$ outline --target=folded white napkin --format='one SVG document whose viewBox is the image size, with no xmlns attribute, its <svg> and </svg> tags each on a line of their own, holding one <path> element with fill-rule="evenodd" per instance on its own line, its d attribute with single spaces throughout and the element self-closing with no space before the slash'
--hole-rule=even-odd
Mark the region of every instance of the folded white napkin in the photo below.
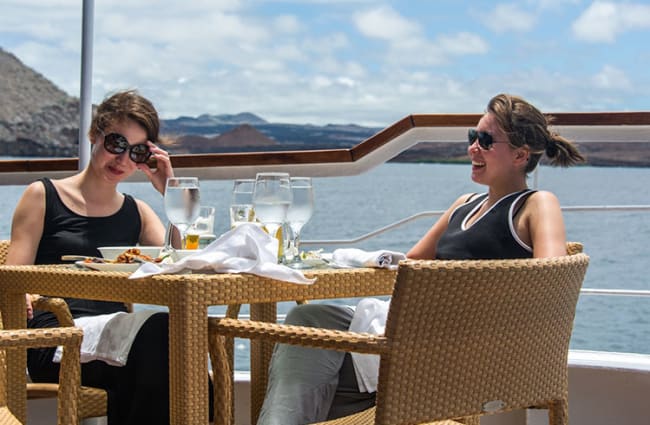
<svg viewBox="0 0 650 425">
<path fill-rule="evenodd" d="M 349 331 L 375 334 L 380 335 L 384 333 L 390 301 L 385 301 L 373 298 L 365 298 L 360 301 L 356 307 L 352 320 L 349 327 Z M 356 377 L 360 392 L 375 392 L 377 389 L 380 357 L 376 355 L 355 353 L 351 353 Z"/>
<path fill-rule="evenodd" d="M 294 283 L 307 284 L 313 283 L 316 279 L 307 279 L 300 271 L 277 263 L 278 249 L 278 240 L 270 236 L 253 223 L 244 223 L 225 233 L 205 248 L 174 263 L 157 265 L 152 263 L 143 263 L 129 278 L 139 278 L 162 273 L 175 273 L 187 270 L 206 272 L 227 273 L 248 273 Z"/>
<path fill-rule="evenodd" d="M 100 360 L 115 366 L 125 366 L 131 346 L 142 324 L 157 311 L 151 310 L 143 310 L 133 313 L 118 312 L 117 313 L 83 317 L 74 320 L 75 326 L 82 329 L 84 334 L 81 346 L 81 363 Z M 53 362 L 60 363 L 64 347 L 58 346 L 55 352 Z"/>
<path fill-rule="evenodd" d="M 369 251 L 353 248 L 336 249 L 332 255 L 332 260 L 337 266 L 346 267 L 370 267 L 396 269 L 400 260 L 407 259 L 404 253 L 386 250 Z"/>
</svg>

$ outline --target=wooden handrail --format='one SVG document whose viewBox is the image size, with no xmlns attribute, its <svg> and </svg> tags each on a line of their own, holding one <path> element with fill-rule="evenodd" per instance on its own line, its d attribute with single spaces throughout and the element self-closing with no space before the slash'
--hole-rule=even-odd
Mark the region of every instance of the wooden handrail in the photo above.
<svg viewBox="0 0 650 425">
<path fill-rule="evenodd" d="M 250 170 L 256 167 L 303 166 L 307 167 L 314 164 L 349 165 L 362 161 L 380 149 L 392 144 L 398 139 L 403 139 L 395 148 L 397 152 L 390 151 L 380 162 L 384 162 L 421 140 L 423 136 L 421 132 L 408 137 L 413 130 L 430 130 L 432 134 L 437 130 L 470 127 L 476 124 L 482 114 L 414 114 L 405 117 L 353 147 L 349 149 L 337 149 L 228 153 L 172 155 L 172 163 L 176 170 L 204 170 L 221 167 L 240 168 L 249 170 L 238 174 L 234 172 L 231 177 L 236 177 L 242 174 L 250 174 Z M 554 126 L 650 126 L 650 112 L 570 112 L 568 113 L 552 113 Z M 21 159 L 0 161 L 0 174 L 33 173 L 59 173 L 68 174 L 78 171 L 78 158 L 55 158 L 53 159 Z M 361 166 L 353 169 L 356 174 L 363 170 Z M 364 167 L 366 169 L 376 165 L 376 161 Z"/>
</svg>

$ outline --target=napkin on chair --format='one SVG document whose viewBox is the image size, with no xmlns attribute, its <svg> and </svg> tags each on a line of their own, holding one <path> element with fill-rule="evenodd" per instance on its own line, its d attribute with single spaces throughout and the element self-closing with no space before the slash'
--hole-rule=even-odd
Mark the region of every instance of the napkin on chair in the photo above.
<svg viewBox="0 0 650 425">
<path fill-rule="evenodd" d="M 379 335 L 384 334 L 386 322 L 390 305 L 390 301 L 386 301 L 374 298 L 364 298 L 357 305 L 349 327 L 349 331 Z M 375 392 L 377 389 L 380 359 L 379 355 L 369 354 L 364 354 L 352 352 L 351 354 L 358 385 L 360 392 Z"/>
<path fill-rule="evenodd" d="M 205 272 L 228 273 L 249 273 L 278 280 L 303 284 L 312 284 L 316 279 L 308 279 L 299 271 L 277 263 L 278 251 L 278 240 L 265 232 L 259 227 L 252 223 L 244 223 L 225 233 L 205 248 L 178 261 L 170 264 L 161 264 L 145 263 L 132 274 L 130 278 L 139 278 L 162 273 L 175 273 L 187 270 Z"/>
<path fill-rule="evenodd" d="M 407 259 L 404 253 L 386 250 L 369 251 L 353 248 L 336 249 L 332 255 L 332 260 L 336 265 L 344 267 L 370 267 L 396 269 L 400 260 Z"/>
<path fill-rule="evenodd" d="M 84 335 L 81 346 L 81 362 L 83 363 L 95 360 L 101 360 L 111 365 L 118 366 L 124 366 L 127 362 L 128 355 L 134 339 L 143 323 L 157 311 L 151 310 L 144 310 L 133 313 L 120 312 L 93 316 L 81 317 L 74 320 L 75 327 L 82 328 Z M 60 363 L 64 347 L 58 346 L 55 352 L 53 362 Z"/>
</svg>

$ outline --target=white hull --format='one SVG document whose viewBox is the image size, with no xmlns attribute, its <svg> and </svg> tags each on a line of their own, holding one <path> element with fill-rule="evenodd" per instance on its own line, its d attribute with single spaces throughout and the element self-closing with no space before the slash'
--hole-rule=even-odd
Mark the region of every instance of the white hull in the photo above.
<svg viewBox="0 0 650 425">
<path fill-rule="evenodd" d="M 626 425 L 647 424 L 650 420 L 650 355 L 581 351 L 571 351 L 569 358 L 569 412 L 571 425 Z M 546 412 L 530 410 L 485 417 L 481 421 L 481 425 L 537 425 L 548 424 Z M 245 372 L 238 372 L 236 376 L 236 425 L 250 425 L 250 406 L 249 402 L 250 376 Z M 28 425 L 56 425 L 55 402 L 51 400 L 35 400 L 28 403 Z M 85 420 L 84 425 L 102 425 L 106 423 L 104 418 Z"/>
</svg>

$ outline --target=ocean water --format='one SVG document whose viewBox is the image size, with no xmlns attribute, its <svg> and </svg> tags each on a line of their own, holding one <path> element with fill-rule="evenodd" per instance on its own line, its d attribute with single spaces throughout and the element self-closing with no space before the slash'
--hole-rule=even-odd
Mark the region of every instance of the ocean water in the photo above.
<svg viewBox="0 0 650 425">
<path fill-rule="evenodd" d="M 421 164 L 400 164 L 388 163 L 359 176 L 321 178 L 313 179 L 316 209 L 312 219 L 303 227 L 302 240 L 352 239 L 419 212 L 445 210 L 461 193 L 484 192 L 484 187 L 471 183 L 469 165 Z M 582 242 L 591 261 L 584 284 L 584 288 L 639 289 L 650 290 L 650 280 L 647 273 L 648 242 L 650 238 L 650 212 L 565 212 L 567 240 Z M 580 295 L 571 348 L 580 349 L 643 353 L 650 353 L 650 298 Z M 563 206 L 624 205 L 649 205 L 650 169 L 581 167 L 565 169 L 541 167 L 537 180 L 537 188 L 555 192 Z M 353 246 L 365 249 L 390 249 L 406 252 L 426 231 L 436 218 L 424 218 Z M 215 233 L 220 234 L 229 228 L 228 208 L 232 181 L 201 181 L 201 203 L 216 207 Z M 24 187 L 0 186 L 0 238 L 9 238 L 12 212 Z M 164 219 L 163 199 L 149 184 L 123 183 L 119 189 L 145 200 Z M 246 342 L 238 342 L 237 369 L 248 369 Z M 280 313 L 287 312 L 293 303 L 285 303 L 279 306 Z M 333 302 L 352 304 L 357 300 L 327 300 Z M 224 312 L 222 307 L 213 307 L 211 313 Z M 319 245 L 309 245 L 306 249 L 318 249 Z M 330 251 L 339 246 L 326 246 L 325 250 Z"/>
</svg>

